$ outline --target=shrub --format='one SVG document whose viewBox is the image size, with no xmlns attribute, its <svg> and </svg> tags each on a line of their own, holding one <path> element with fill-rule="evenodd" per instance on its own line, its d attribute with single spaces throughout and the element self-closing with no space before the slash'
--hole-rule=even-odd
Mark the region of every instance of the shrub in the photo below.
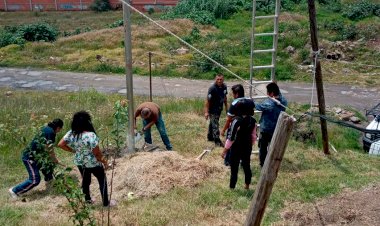
<svg viewBox="0 0 380 226">
<path fill-rule="evenodd" d="M 0 30 L 0 48 L 8 45 L 13 44 L 21 45 L 25 43 L 25 41 L 24 39 L 5 30 Z"/>
<path fill-rule="evenodd" d="M 109 28 L 114 28 L 118 27 L 123 26 L 124 22 L 123 19 L 119 19 L 121 20 L 118 20 L 114 22 L 113 23 L 108 25 Z"/>
<path fill-rule="evenodd" d="M 94 2 L 90 5 L 90 9 L 97 12 L 102 12 L 111 10 L 111 6 L 109 0 L 94 0 Z"/>
<path fill-rule="evenodd" d="M 203 56 L 199 54 L 194 54 L 194 56 L 195 60 L 193 62 L 194 66 L 202 72 L 206 72 L 213 71 L 219 72 L 220 68 L 212 62 Z M 212 58 L 214 60 L 223 65 L 225 64 L 225 57 L 222 50 L 220 49 L 215 49 L 211 51 L 211 53 L 207 55 Z"/>
<path fill-rule="evenodd" d="M 371 3 L 364 0 L 361 1 L 355 4 L 350 4 L 345 10 L 343 14 L 343 16 L 344 16 L 352 20 L 359 20 L 368 17 L 372 15 L 377 5 Z"/>
<path fill-rule="evenodd" d="M 357 37 L 358 33 L 357 29 L 355 25 L 351 24 L 352 25 L 344 26 L 346 27 L 342 30 L 341 35 L 343 40 L 353 40 Z"/>
<path fill-rule="evenodd" d="M 205 24 L 214 24 L 216 19 L 222 18 L 223 19 L 227 19 L 233 14 L 241 10 L 247 5 L 245 0 L 210 0 L 206 1 L 202 0 L 182 0 L 174 7 L 167 12 L 162 16 L 163 19 L 184 18 L 188 18 L 198 23 Z"/>
<path fill-rule="evenodd" d="M 27 41 L 45 41 L 50 42 L 55 41 L 58 35 L 58 30 L 54 27 L 46 23 L 40 22 L 36 23 L 27 25 L 20 26 L 16 33 L 21 37 Z"/>
</svg>

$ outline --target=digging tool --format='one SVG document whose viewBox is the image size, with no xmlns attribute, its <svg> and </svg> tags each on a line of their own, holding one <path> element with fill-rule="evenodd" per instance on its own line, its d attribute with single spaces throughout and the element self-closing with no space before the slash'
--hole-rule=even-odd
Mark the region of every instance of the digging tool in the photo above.
<svg viewBox="0 0 380 226">
<path fill-rule="evenodd" d="M 205 155 L 210 153 L 215 147 L 215 144 L 212 148 L 204 149 L 202 153 L 195 159 L 199 160 L 203 160 L 202 159 Z"/>
</svg>

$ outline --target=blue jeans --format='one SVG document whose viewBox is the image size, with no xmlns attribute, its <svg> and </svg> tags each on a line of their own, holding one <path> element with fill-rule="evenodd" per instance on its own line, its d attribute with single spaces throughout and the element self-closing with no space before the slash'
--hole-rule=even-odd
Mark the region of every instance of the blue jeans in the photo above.
<svg viewBox="0 0 380 226">
<path fill-rule="evenodd" d="M 13 192 L 19 195 L 28 191 L 35 187 L 40 183 L 41 179 L 40 174 L 39 172 L 40 168 L 34 160 L 30 160 L 29 158 L 23 158 L 22 160 L 26 168 L 29 175 L 29 178 L 23 182 L 17 185 L 13 188 Z M 44 176 L 44 180 L 47 181 L 53 179 L 53 172 L 46 172 L 42 170 L 41 171 Z"/>
<path fill-rule="evenodd" d="M 155 124 L 160 134 L 162 140 L 165 145 L 167 150 L 172 150 L 172 146 L 169 140 L 168 136 L 166 132 L 165 125 L 162 116 L 161 112 L 159 112 L 159 116 L 157 121 Z M 150 127 L 149 130 L 148 128 L 144 133 L 144 138 L 146 143 L 152 144 L 151 131 Z M 144 127 L 149 123 L 149 121 L 143 119 L 143 123 Z"/>
</svg>

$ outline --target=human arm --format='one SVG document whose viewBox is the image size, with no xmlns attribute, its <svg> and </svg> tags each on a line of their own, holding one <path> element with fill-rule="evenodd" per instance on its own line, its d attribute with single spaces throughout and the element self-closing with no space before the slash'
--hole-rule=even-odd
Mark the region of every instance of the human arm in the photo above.
<svg viewBox="0 0 380 226">
<path fill-rule="evenodd" d="M 106 158 L 105 158 L 100 150 L 99 145 L 97 145 L 92 151 L 94 155 L 98 162 L 101 162 L 104 166 L 106 169 L 108 166 L 108 162 Z"/>
<path fill-rule="evenodd" d="M 68 152 L 75 153 L 75 151 L 70 147 L 68 145 L 67 141 L 63 140 L 65 139 L 63 138 L 59 141 L 58 146 L 58 147 Z"/>
<path fill-rule="evenodd" d="M 134 129 L 137 129 L 137 116 L 138 118 L 141 114 L 141 108 L 139 108 L 135 111 L 134 118 Z"/>
<path fill-rule="evenodd" d="M 226 109 L 226 115 L 228 112 L 228 107 L 227 100 L 227 96 L 225 96 L 224 101 L 225 111 Z"/>
<path fill-rule="evenodd" d="M 205 119 L 207 120 L 209 116 L 209 108 L 210 102 L 209 104 L 210 100 L 207 98 L 205 102 L 204 113 Z"/>
<path fill-rule="evenodd" d="M 220 134 L 223 136 L 225 136 L 225 133 L 229 126 L 232 120 L 232 116 L 228 115 L 227 116 L 226 122 Z"/>
<path fill-rule="evenodd" d="M 256 123 L 253 129 L 251 134 L 252 144 L 255 144 L 257 139 L 257 126 Z"/>
</svg>

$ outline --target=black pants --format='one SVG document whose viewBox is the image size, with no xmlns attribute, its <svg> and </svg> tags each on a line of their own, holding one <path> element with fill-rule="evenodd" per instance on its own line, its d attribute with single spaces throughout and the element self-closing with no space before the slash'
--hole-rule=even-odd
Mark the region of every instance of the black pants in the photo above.
<svg viewBox="0 0 380 226">
<path fill-rule="evenodd" d="M 107 183 L 106 175 L 103 166 L 100 166 L 92 168 L 86 168 L 82 166 L 78 166 L 78 168 L 81 174 L 82 178 L 82 190 L 85 195 L 85 200 L 87 201 L 91 201 L 90 190 L 91 178 L 91 174 L 92 174 L 97 178 L 102 199 L 103 203 L 103 206 L 108 206 L 109 202 L 108 196 Z"/>
<path fill-rule="evenodd" d="M 239 147 L 235 148 L 231 148 L 230 153 L 231 151 L 230 160 L 231 173 L 230 180 L 230 188 L 235 188 L 237 181 L 238 177 L 239 165 L 241 159 L 241 164 L 244 171 L 245 177 L 245 184 L 248 185 L 251 183 L 252 173 L 250 166 L 250 158 L 251 150 L 247 149 L 238 149 Z"/>
<path fill-rule="evenodd" d="M 260 132 L 260 137 L 258 145 L 259 147 L 259 152 L 260 166 L 263 167 L 267 154 L 268 150 L 269 142 L 270 144 L 273 135 L 272 133 Z"/>
</svg>

